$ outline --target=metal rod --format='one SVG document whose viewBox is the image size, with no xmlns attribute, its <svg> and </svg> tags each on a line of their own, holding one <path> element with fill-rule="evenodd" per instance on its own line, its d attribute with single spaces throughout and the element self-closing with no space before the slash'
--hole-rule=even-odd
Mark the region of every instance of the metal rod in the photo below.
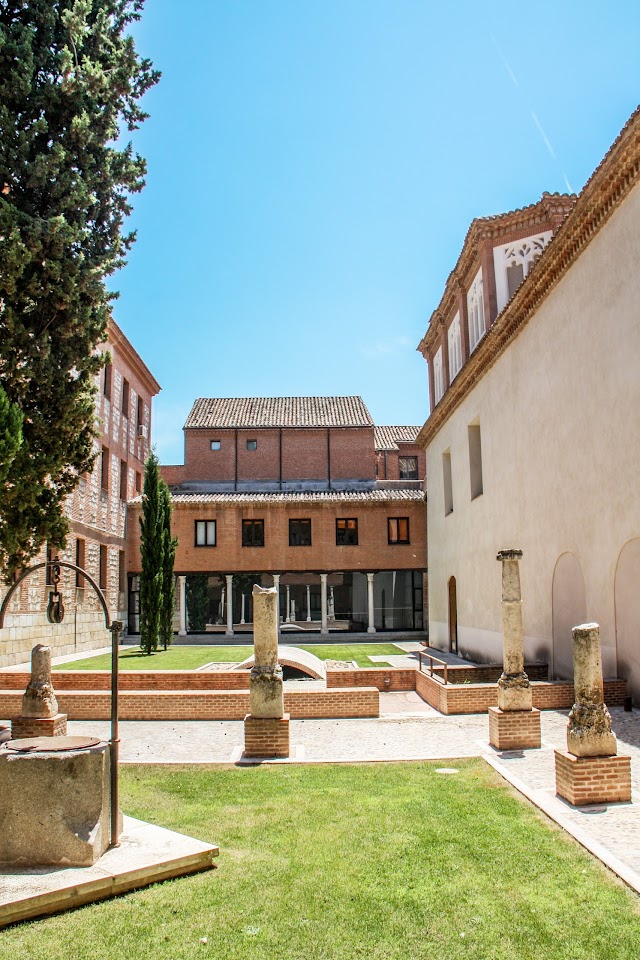
<svg viewBox="0 0 640 960">
<path fill-rule="evenodd" d="M 119 757 L 118 708 L 118 641 L 123 628 L 123 622 L 114 620 L 109 627 L 112 635 L 111 696 L 111 728 L 110 751 L 110 844 L 111 848 L 119 846 L 119 798 L 118 779 Z"/>
</svg>

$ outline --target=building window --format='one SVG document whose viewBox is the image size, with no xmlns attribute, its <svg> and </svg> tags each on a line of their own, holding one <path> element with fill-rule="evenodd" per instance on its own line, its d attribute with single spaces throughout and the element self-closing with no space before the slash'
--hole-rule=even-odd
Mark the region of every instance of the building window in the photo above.
<svg viewBox="0 0 640 960">
<path fill-rule="evenodd" d="M 242 520 L 242 546 L 264 547 L 264 520 Z"/>
<path fill-rule="evenodd" d="M 103 392 L 106 399 L 110 401 L 112 390 L 113 369 L 111 363 L 106 363 L 104 367 L 103 376 Z"/>
<path fill-rule="evenodd" d="M 409 518 L 405 517 L 388 518 L 388 540 L 389 544 L 407 544 L 410 542 L 409 535 Z"/>
<path fill-rule="evenodd" d="M 194 544 L 198 547 L 211 547 L 216 545 L 216 520 L 195 520 L 194 539 Z"/>
<path fill-rule="evenodd" d="M 128 470 L 126 461 L 120 461 L 120 471 L 119 494 L 120 500 L 125 501 L 127 500 L 127 474 Z"/>
<path fill-rule="evenodd" d="M 493 250 L 496 285 L 497 308 L 500 313 L 513 296 L 537 260 L 541 255 L 552 236 L 552 230 L 497 247 Z"/>
<path fill-rule="evenodd" d="M 99 586 L 102 591 L 107 590 L 107 579 L 108 557 L 108 548 L 104 545 L 100 545 L 99 550 Z"/>
<path fill-rule="evenodd" d="M 138 494 L 142 491 L 142 476 L 140 472 L 136 470 L 135 475 L 135 489 Z"/>
<path fill-rule="evenodd" d="M 128 418 L 129 416 L 130 390 L 129 382 L 123 378 L 122 388 L 122 392 L 121 411 L 124 416 Z"/>
<path fill-rule="evenodd" d="M 247 451 L 253 451 L 257 450 L 257 440 L 255 439 L 247 439 L 246 443 L 246 447 Z"/>
<path fill-rule="evenodd" d="M 219 451 L 221 448 L 221 441 L 219 440 L 211 440 L 210 443 L 210 449 L 213 451 Z"/>
<path fill-rule="evenodd" d="M 125 551 L 119 551 L 118 564 L 118 590 L 120 593 L 124 593 L 126 589 L 126 576 Z"/>
<path fill-rule="evenodd" d="M 101 454 L 101 487 L 104 491 L 108 491 L 109 487 L 109 452 L 108 448 L 103 446 Z"/>
<path fill-rule="evenodd" d="M 449 449 L 442 454 L 443 466 L 444 509 L 445 516 L 453 512 L 452 474 L 451 463 L 451 455 Z"/>
<path fill-rule="evenodd" d="M 482 460 L 481 439 L 480 424 L 477 422 L 468 426 L 469 461 L 470 471 L 470 491 L 472 500 L 483 494 L 483 481 Z"/>
<path fill-rule="evenodd" d="M 358 545 L 358 522 L 357 518 L 340 518 L 336 520 L 336 546 L 351 545 Z"/>
<path fill-rule="evenodd" d="M 450 383 L 455 377 L 462 367 L 462 345 L 461 338 L 460 317 L 458 312 L 455 317 L 450 326 L 448 332 L 449 375 Z"/>
<path fill-rule="evenodd" d="M 77 566 L 83 569 L 85 568 L 86 558 L 86 540 L 78 538 L 76 541 L 76 557 L 75 562 Z M 85 579 L 83 575 L 76 570 L 76 588 L 84 588 L 85 584 Z"/>
<path fill-rule="evenodd" d="M 442 348 L 440 347 L 435 355 L 433 364 L 434 374 L 434 400 L 436 405 L 442 397 L 444 392 L 443 368 L 442 361 Z"/>
<path fill-rule="evenodd" d="M 289 519 L 289 546 L 311 546 L 311 520 L 297 520 Z"/>
<path fill-rule="evenodd" d="M 475 278 L 467 295 L 467 300 L 469 327 L 470 351 L 474 350 L 485 332 L 484 300 L 483 287 L 482 269 L 480 269 Z"/>
<path fill-rule="evenodd" d="M 144 423 L 144 404 L 143 399 L 139 396 L 137 400 L 137 424 L 140 428 Z"/>
<path fill-rule="evenodd" d="M 418 458 L 414 456 L 410 457 L 399 457 L 399 476 L 401 480 L 418 480 Z"/>
</svg>

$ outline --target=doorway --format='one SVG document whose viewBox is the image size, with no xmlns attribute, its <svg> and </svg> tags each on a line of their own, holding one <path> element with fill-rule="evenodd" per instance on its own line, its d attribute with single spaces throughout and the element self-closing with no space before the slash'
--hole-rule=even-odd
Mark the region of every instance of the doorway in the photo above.
<svg viewBox="0 0 640 960">
<path fill-rule="evenodd" d="M 453 575 L 448 582 L 448 615 L 449 637 L 449 651 L 457 655 L 458 649 L 458 631 L 457 608 L 457 596 L 456 579 Z"/>
</svg>

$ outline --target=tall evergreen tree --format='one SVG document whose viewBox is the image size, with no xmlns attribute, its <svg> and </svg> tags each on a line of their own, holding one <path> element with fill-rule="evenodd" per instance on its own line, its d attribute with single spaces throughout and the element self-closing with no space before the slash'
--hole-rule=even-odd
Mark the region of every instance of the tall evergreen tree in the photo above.
<svg viewBox="0 0 640 960">
<path fill-rule="evenodd" d="M 158 644 L 163 601 L 164 551 L 164 509 L 161 499 L 158 465 L 158 459 L 155 453 L 151 452 L 145 464 L 145 468 L 142 503 L 142 515 L 139 520 L 141 532 L 141 566 L 139 599 L 140 607 L 140 646 L 149 654 L 158 648 Z"/>
<path fill-rule="evenodd" d="M 115 143 L 120 134 L 135 130 L 146 115 L 139 106 L 140 97 L 160 78 L 148 59 L 140 58 L 128 30 L 139 19 L 144 0 L 0 0 L 0 381 L 8 397 L 24 414 L 23 437 L 0 491 L 0 570 L 6 575 L 27 563 L 47 540 L 60 547 L 69 529 L 63 506 L 81 474 L 93 467 L 95 438 L 94 379 L 105 359 L 96 347 L 105 340 L 112 296 L 106 289 L 104 279 L 122 266 L 135 234 L 122 232 L 130 208 L 129 196 L 144 187 L 145 161 L 128 146 Z"/>
<path fill-rule="evenodd" d="M 171 533 L 171 519 L 172 509 L 171 496 L 167 485 L 163 478 L 159 476 L 159 497 L 162 513 L 163 528 L 162 533 L 163 539 L 162 600 L 159 635 L 165 651 L 173 639 L 173 627 L 175 596 L 175 587 L 174 568 L 177 540 Z"/>
</svg>

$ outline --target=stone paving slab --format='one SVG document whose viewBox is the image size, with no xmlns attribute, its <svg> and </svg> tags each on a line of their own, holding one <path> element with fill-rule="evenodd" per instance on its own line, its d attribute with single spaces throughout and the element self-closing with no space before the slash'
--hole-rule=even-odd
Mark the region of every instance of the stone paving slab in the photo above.
<svg viewBox="0 0 640 960">
<path fill-rule="evenodd" d="M 164 880 L 210 869 L 219 853 L 218 847 L 130 817 L 125 817 L 119 847 L 107 851 L 96 864 L 90 867 L 35 867 L 23 869 L 5 869 L 0 874 L 0 928 L 16 922 L 61 911 L 103 899 Z"/>
</svg>

